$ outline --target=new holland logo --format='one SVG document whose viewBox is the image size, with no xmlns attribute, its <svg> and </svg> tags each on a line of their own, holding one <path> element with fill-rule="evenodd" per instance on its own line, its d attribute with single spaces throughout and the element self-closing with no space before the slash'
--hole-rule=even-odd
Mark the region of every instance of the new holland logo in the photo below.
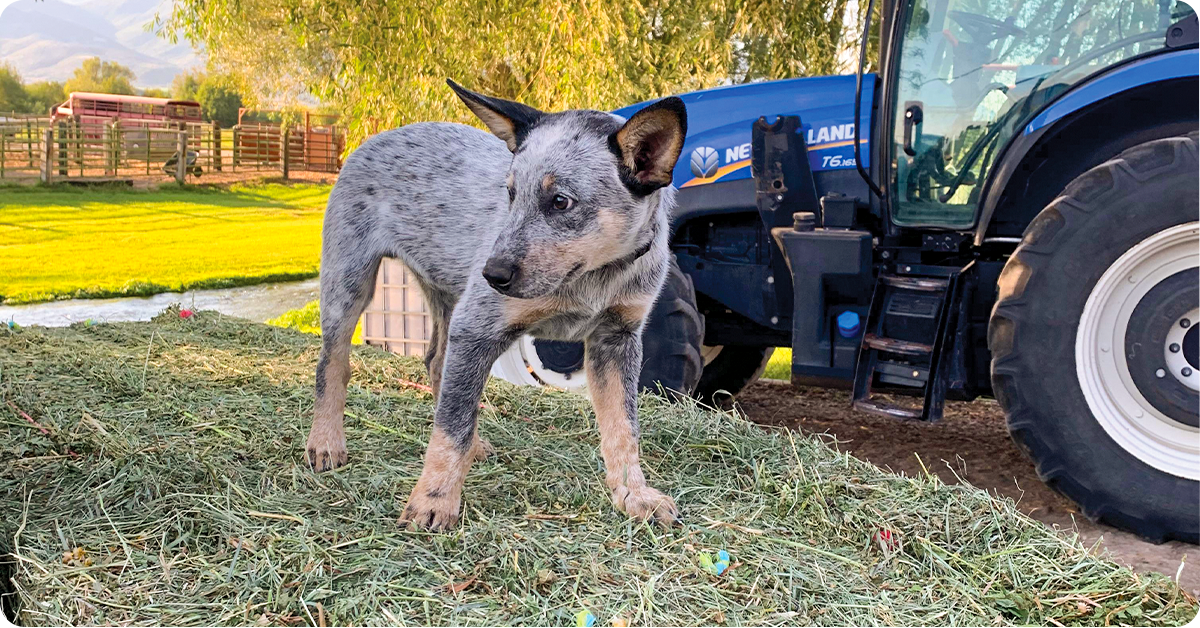
<svg viewBox="0 0 1200 628">
<path fill-rule="evenodd" d="M 691 153 L 690 166 L 693 175 L 699 178 L 707 178 L 716 174 L 719 164 L 719 154 L 715 149 L 705 146 L 699 146 Z"/>
</svg>

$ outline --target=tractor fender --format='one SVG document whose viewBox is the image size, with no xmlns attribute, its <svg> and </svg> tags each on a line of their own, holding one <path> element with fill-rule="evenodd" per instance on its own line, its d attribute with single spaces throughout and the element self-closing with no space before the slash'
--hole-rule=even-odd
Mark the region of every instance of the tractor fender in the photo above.
<svg viewBox="0 0 1200 628">
<path fill-rule="evenodd" d="M 1181 79 L 1196 78 L 1200 64 L 1200 51 L 1193 47 L 1139 57 L 1100 73 L 1076 85 L 1045 106 L 1007 145 L 982 194 L 983 203 L 974 238 L 975 246 L 981 245 L 1004 194 L 1002 194 L 1043 139 L 1053 137 L 1056 131 L 1078 115 L 1130 92 Z"/>
</svg>

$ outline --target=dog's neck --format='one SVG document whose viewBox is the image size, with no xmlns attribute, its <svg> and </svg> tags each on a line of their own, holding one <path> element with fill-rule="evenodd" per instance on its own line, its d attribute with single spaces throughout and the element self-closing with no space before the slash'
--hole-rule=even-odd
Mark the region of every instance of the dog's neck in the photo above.
<svg viewBox="0 0 1200 628">
<path fill-rule="evenodd" d="M 667 222 L 664 217 L 673 205 L 670 201 L 672 197 L 664 199 L 660 196 L 654 211 L 650 212 L 645 224 L 639 229 L 639 233 L 647 233 L 646 241 L 637 247 L 632 253 L 607 263 L 590 272 L 608 272 L 621 270 L 629 268 L 653 250 L 659 238 L 660 230 Z"/>
<path fill-rule="evenodd" d="M 624 261 L 628 263 L 632 263 L 645 255 L 652 249 L 657 237 L 658 229 L 658 225 L 657 221 L 652 221 L 650 227 L 650 234 L 645 243 L 630 255 L 618 261 Z"/>
<path fill-rule="evenodd" d="M 668 211 L 666 204 L 660 196 L 653 212 L 649 213 L 646 222 L 638 232 L 648 232 L 648 236 L 643 244 L 630 254 L 606 264 L 605 267 L 622 267 L 631 265 L 651 251 L 657 241 L 659 233 L 659 213 Z"/>
</svg>

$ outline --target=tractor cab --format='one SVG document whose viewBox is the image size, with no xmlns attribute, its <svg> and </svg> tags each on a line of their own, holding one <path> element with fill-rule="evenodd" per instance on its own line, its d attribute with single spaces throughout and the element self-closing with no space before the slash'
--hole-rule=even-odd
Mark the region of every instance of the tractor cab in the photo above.
<svg viewBox="0 0 1200 628">
<path fill-rule="evenodd" d="M 1090 3 L 1081 11 L 1074 0 L 912 0 L 884 5 L 883 26 L 888 32 L 881 55 L 880 125 L 875 128 L 878 174 L 889 220 L 895 228 L 935 228 L 966 230 L 976 226 L 989 179 L 1011 140 L 1035 130 L 1044 122 L 1034 119 L 1043 108 L 1078 83 L 1106 69 L 1164 49 L 1169 27 L 1192 12 L 1188 5 L 1170 0 L 1126 0 Z"/>
</svg>

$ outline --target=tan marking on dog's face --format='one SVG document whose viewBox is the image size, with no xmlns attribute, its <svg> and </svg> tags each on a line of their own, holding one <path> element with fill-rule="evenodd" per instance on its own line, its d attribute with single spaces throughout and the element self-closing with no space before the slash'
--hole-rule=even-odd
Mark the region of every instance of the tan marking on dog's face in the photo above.
<svg viewBox="0 0 1200 628">
<path fill-rule="evenodd" d="M 408 502 L 400 518 L 400 523 L 421 529 L 444 530 L 453 526 L 458 518 L 461 506 L 462 485 L 476 453 L 474 446 L 465 453 L 458 451 L 453 442 L 441 429 L 435 426 L 426 452 L 422 473 L 410 495 Z"/>
<path fill-rule="evenodd" d="M 625 215 L 619 212 L 608 209 L 600 209 L 597 214 L 597 222 L 599 226 L 599 235 L 590 241 L 591 247 L 587 254 L 596 258 L 606 260 L 602 263 L 608 263 L 614 261 L 627 254 L 626 250 L 632 237 L 629 221 Z M 604 265 L 600 263 L 597 267 Z"/>
<path fill-rule="evenodd" d="M 554 173 L 548 173 L 543 176 L 541 182 L 541 186 L 544 191 L 549 191 L 554 184 L 556 179 Z"/>
<path fill-rule="evenodd" d="M 576 266 L 582 264 L 583 271 L 595 270 L 628 254 L 626 242 L 632 239 L 627 219 L 618 212 L 610 210 L 599 210 L 596 219 L 598 227 L 595 231 L 574 239 L 553 244 L 543 254 L 546 261 L 552 260 L 557 272 L 564 275 Z"/>
<path fill-rule="evenodd" d="M 623 213 L 612 210 L 599 210 L 596 215 L 594 228 L 569 239 L 560 239 L 529 252 L 520 261 L 522 273 L 547 279 L 547 283 L 559 283 L 574 271 L 578 274 L 592 271 L 629 255 L 639 235 L 632 227 L 633 220 Z M 530 316 L 517 316 L 512 320 L 523 320 L 531 318 Z M 546 309 L 530 305 L 533 310 Z"/>
<path fill-rule="evenodd" d="M 509 292 L 510 296 L 525 299 L 532 299 L 550 293 L 568 279 L 596 269 L 627 256 L 632 252 L 639 239 L 639 234 L 634 226 L 636 219 L 616 210 L 598 210 L 590 224 L 580 230 L 556 233 L 553 238 L 545 237 L 536 245 L 526 245 L 517 258 L 506 250 L 510 242 L 503 231 L 488 257 L 514 260 L 519 266 L 517 289 Z M 514 212 L 509 219 L 515 225 L 521 221 Z"/>
</svg>

